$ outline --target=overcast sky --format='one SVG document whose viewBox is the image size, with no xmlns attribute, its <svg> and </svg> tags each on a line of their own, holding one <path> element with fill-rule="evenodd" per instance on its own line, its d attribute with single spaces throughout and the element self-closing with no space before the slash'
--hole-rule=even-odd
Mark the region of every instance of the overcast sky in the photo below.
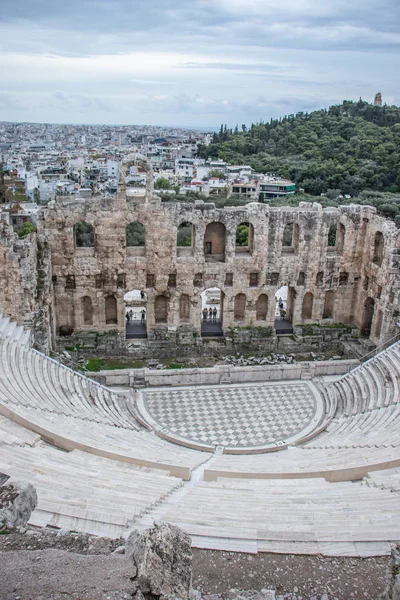
<svg viewBox="0 0 400 600">
<path fill-rule="evenodd" d="M 152 124 L 208 127 L 226 123 L 230 126 L 328 106 L 346 99 L 362 98 L 371 101 L 377 91 L 382 91 L 384 102 L 400 104 L 400 0 L 182 0 L 1 0 L 0 23 L 0 120 L 68 123 Z"/>
</svg>

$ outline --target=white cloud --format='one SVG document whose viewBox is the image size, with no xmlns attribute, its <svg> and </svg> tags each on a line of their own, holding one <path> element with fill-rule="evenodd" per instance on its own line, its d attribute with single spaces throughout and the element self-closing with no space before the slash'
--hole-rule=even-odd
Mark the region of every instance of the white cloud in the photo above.
<svg viewBox="0 0 400 600">
<path fill-rule="evenodd" d="M 395 73 L 400 69 L 400 36 L 398 29 L 400 6 L 396 0 L 385 0 L 374 4 L 359 0 L 282 0 L 278 3 L 274 0 L 158 0 L 116 0 L 112 2 L 69 0 L 68 4 L 39 0 L 34 3 L 4 0 L 0 25 L 1 119 L 60 120 L 86 122 L 175 123 L 206 125 L 218 125 L 221 120 L 234 124 L 328 105 L 349 98 L 364 97 L 371 100 L 379 88 L 387 102 L 399 97 Z"/>
</svg>

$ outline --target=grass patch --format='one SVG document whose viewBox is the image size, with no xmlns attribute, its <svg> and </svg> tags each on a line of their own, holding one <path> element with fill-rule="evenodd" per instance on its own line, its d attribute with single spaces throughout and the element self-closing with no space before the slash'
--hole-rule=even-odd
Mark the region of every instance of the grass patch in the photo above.
<svg viewBox="0 0 400 600">
<path fill-rule="evenodd" d="M 143 361 L 139 361 L 111 359 L 105 359 L 91 358 L 86 361 L 85 366 L 87 370 L 93 372 L 97 372 L 103 370 L 112 370 L 123 369 L 138 368 L 142 368 L 144 364 Z"/>
</svg>

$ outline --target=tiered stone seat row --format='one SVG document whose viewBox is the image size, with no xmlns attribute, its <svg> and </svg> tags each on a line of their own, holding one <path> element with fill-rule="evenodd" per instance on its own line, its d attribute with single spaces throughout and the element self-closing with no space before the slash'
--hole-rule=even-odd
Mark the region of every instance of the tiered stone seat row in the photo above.
<svg viewBox="0 0 400 600">
<path fill-rule="evenodd" d="M 338 397 L 338 408 L 336 416 L 350 416 L 379 408 L 386 407 L 399 402 L 400 360 L 400 343 L 398 342 L 356 369 L 332 385 L 336 390 Z"/>
<path fill-rule="evenodd" d="M 321 479 L 280 481 L 229 479 L 225 478 L 211 483 L 202 482 L 191 490 L 175 504 L 172 497 L 166 501 L 167 508 L 163 514 L 163 519 L 179 526 L 192 535 L 201 537 L 246 540 L 257 540 L 259 550 L 272 548 L 271 543 L 295 542 L 300 543 L 358 543 L 369 542 L 386 543 L 388 549 L 389 541 L 398 539 L 400 535 L 400 514 L 398 508 L 398 497 L 385 490 L 370 488 L 360 483 L 329 483 Z"/>
<path fill-rule="evenodd" d="M 182 485 L 182 481 L 161 471 L 148 469 L 131 464 L 120 462 L 78 451 L 66 452 L 57 449 L 41 441 L 39 437 L 13 423 L 3 418 L 0 421 L 0 472 L 31 481 L 36 488 L 38 495 L 38 506 L 31 518 L 31 524 L 43 526 L 48 525 L 100 535 L 111 535 L 118 538 L 133 521 L 155 506 L 175 489 Z"/>
<path fill-rule="evenodd" d="M 396 446 L 400 446 L 400 437 L 398 433 L 398 426 L 400 415 L 400 397 L 399 393 L 400 371 L 400 355 L 399 344 L 395 344 L 387 350 L 376 356 L 365 365 L 356 369 L 348 375 L 327 388 L 333 387 L 338 397 L 338 410 L 336 416 L 328 425 L 325 431 L 305 445 L 306 448 L 336 448 Z"/>
<path fill-rule="evenodd" d="M 392 492 L 400 493 L 400 468 L 394 468 L 381 471 L 371 472 L 363 481 L 369 486 L 374 486 L 382 489 L 386 489 Z"/>
<path fill-rule="evenodd" d="M 363 447 L 339 448 L 329 448 L 323 451 L 319 448 L 290 448 L 277 453 L 253 455 L 250 461 L 248 456 L 234 456 L 224 455 L 216 457 L 211 466 L 205 469 L 205 479 L 210 481 L 215 480 L 219 477 L 238 477 L 264 479 L 279 478 L 283 479 L 323 477 L 329 481 L 345 481 L 361 479 L 370 471 L 400 466 L 400 447 L 373 446 L 367 450 Z"/>
<path fill-rule="evenodd" d="M 125 405 L 130 399 L 118 395 L 34 350 L 27 348 L 7 337 L 0 340 L 0 413 L 37 433 L 57 446 L 68 450 L 79 449 L 110 458 L 156 468 L 161 468 L 179 477 L 189 479 L 191 469 L 205 461 L 209 455 L 172 445 L 141 428 Z"/>
<path fill-rule="evenodd" d="M 18 326 L 16 322 L 12 321 L 7 317 L 3 316 L 0 312 L 0 338 L 9 338 L 20 343 L 26 346 L 29 346 L 30 336 L 30 330 L 25 330 L 23 326 Z"/>
<path fill-rule="evenodd" d="M 0 365 L 1 379 L 1 388 L 5 392 L 0 396 L 3 401 L 54 413 L 75 416 L 89 420 L 126 428 L 139 430 L 139 425 L 124 408 L 125 399 L 67 368 L 53 360 L 32 349 L 27 348 L 11 339 L 3 339 L 1 345 Z"/>
</svg>

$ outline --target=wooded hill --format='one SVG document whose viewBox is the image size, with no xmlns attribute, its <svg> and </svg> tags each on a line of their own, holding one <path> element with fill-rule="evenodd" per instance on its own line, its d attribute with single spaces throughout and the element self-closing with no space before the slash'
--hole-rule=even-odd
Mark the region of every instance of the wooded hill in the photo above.
<svg viewBox="0 0 400 600">
<path fill-rule="evenodd" d="M 243 125 L 232 130 L 222 125 L 219 132 L 214 134 L 211 146 L 199 146 L 199 156 L 205 158 L 220 158 L 233 164 L 250 164 L 257 172 L 270 173 L 290 179 L 297 184 L 297 189 L 303 188 L 307 194 L 319 195 L 328 191 L 357 196 L 361 190 L 369 189 L 395 193 L 400 192 L 400 108 L 396 106 L 375 106 L 360 99 L 358 102 L 346 101 L 323 110 L 286 116 L 282 118 L 254 124 L 248 129 Z"/>
</svg>

